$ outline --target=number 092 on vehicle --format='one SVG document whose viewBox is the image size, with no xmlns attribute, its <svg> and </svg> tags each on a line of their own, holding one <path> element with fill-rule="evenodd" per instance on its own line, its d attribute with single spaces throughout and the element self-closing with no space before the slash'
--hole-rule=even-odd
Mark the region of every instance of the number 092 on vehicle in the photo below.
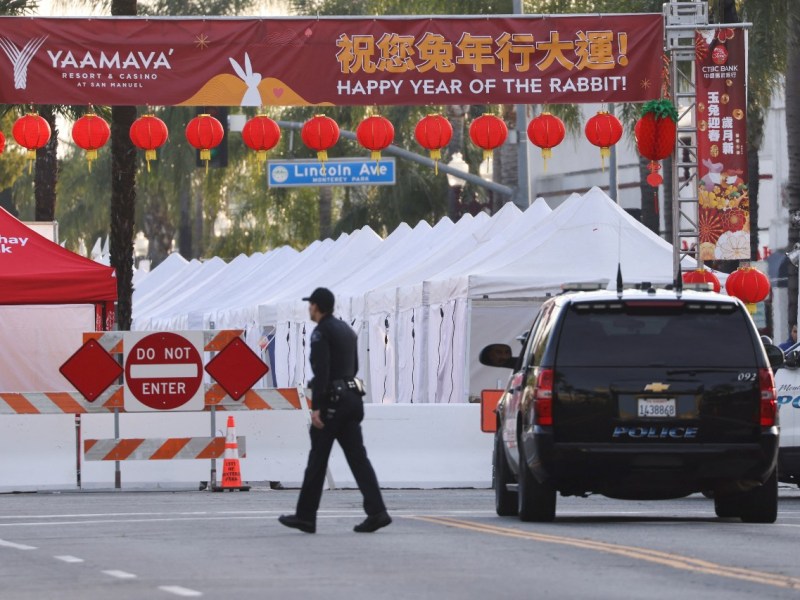
<svg viewBox="0 0 800 600">
<path fill-rule="evenodd" d="M 637 411 L 638 417 L 660 418 L 670 418 L 676 416 L 676 403 L 674 398 L 639 398 L 637 402 L 638 409 Z"/>
</svg>

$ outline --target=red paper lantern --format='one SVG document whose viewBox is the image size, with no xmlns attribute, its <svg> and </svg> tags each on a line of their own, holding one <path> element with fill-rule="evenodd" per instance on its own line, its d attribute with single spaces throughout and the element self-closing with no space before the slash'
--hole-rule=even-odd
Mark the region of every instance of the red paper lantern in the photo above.
<svg viewBox="0 0 800 600">
<path fill-rule="evenodd" d="M 601 148 L 601 159 L 604 169 L 604 160 L 610 156 L 610 147 L 617 143 L 620 139 L 622 135 L 622 126 L 620 122 L 616 117 L 605 111 L 599 111 L 596 115 L 590 118 L 587 122 L 585 128 L 585 134 L 590 143 Z"/>
<path fill-rule="evenodd" d="M 472 142 L 483 150 L 483 160 L 491 159 L 492 151 L 504 143 L 508 135 L 508 129 L 506 123 L 500 118 L 491 114 L 484 114 L 473 121 L 470 126 L 469 133 Z"/>
<path fill-rule="evenodd" d="M 757 269 L 749 266 L 739 267 L 739 268 L 728 276 L 725 287 L 728 294 L 738 298 L 744 302 L 752 315 L 755 312 L 757 303 L 763 300 L 769 295 L 771 287 L 768 277 Z"/>
<path fill-rule="evenodd" d="M 377 161 L 380 160 L 380 152 L 386 148 L 393 142 L 394 136 L 394 128 L 391 122 L 383 116 L 373 115 L 363 120 L 358 126 L 356 132 L 357 139 L 362 146 L 371 151 L 371 158 Z"/>
<path fill-rule="evenodd" d="M 139 117 L 132 125 L 129 132 L 131 141 L 136 147 L 145 151 L 145 156 L 148 173 L 150 170 L 150 161 L 156 159 L 156 150 L 164 144 L 168 138 L 168 130 L 166 124 L 160 119 L 150 114 Z"/>
<path fill-rule="evenodd" d="M 434 161 L 435 171 L 438 175 L 438 162 L 441 158 L 441 149 L 448 144 L 452 136 L 453 132 L 452 126 L 446 118 L 438 114 L 429 115 L 420 120 L 415 129 L 415 137 L 419 144 L 429 151 L 430 156 Z"/>
<path fill-rule="evenodd" d="M 44 118 L 34 113 L 29 113 L 18 119 L 13 126 L 12 133 L 15 140 L 19 145 L 27 149 L 27 159 L 29 162 L 29 174 L 32 167 L 32 163 L 36 157 L 36 150 L 46 145 L 50 139 L 51 131 L 49 124 Z"/>
<path fill-rule="evenodd" d="M 301 137 L 304 144 L 308 147 L 317 152 L 318 159 L 324 163 L 327 159 L 327 150 L 334 146 L 338 140 L 340 132 L 338 125 L 335 120 L 324 115 L 316 115 L 304 123 L 301 132 Z"/>
<path fill-rule="evenodd" d="M 72 129 L 72 137 L 75 143 L 81 148 L 87 152 L 87 160 L 89 169 L 91 172 L 91 162 L 97 158 L 97 150 L 106 144 L 110 136 L 110 129 L 108 123 L 101 117 L 93 113 L 87 113 L 75 122 Z"/>
<path fill-rule="evenodd" d="M 527 134 L 530 141 L 535 145 L 541 149 L 541 153 L 544 160 L 544 169 L 546 172 L 546 160 L 552 156 L 552 148 L 560 144 L 563 140 L 566 134 L 564 123 L 557 117 L 547 112 L 543 112 L 528 123 Z"/>
<path fill-rule="evenodd" d="M 638 151 L 641 155 L 650 160 L 649 166 L 650 174 L 647 178 L 648 183 L 654 187 L 661 184 L 664 180 L 658 172 L 661 166 L 657 162 L 671 155 L 675 149 L 678 113 L 672 102 L 666 99 L 662 99 L 649 102 L 642 108 L 642 115 L 635 125 L 634 131 Z"/>
<path fill-rule="evenodd" d="M 720 281 L 712 271 L 703 268 L 699 268 L 695 270 L 684 272 L 682 276 L 683 282 L 689 284 L 704 284 L 711 283 L 713 287 L 713 291 L 718 293 L 720 291 L 721 287 Z"/>
<path fill-rule="evenodd" d="M 210 150 L 220 144 L 224 137 L 224 130 L 222 124 L 214 117 L 208 114 L 200 114 L 192 119 L 187 125 L 185 133 L 188 141 L 192 146 L 200 151 L 200 160 L 205 161 L 206 169 L 206 173 L 208 170 L 208 162 L 211 158 L 210 154 Z"/>
<path fill-rule="evenodd" d="M 280 139 L 280 129 L 277 123 L 266 115 L 259 115 L 247 121 L 242 130 L 242 137 L 245 144 L 257 153 L 257 159 L 259 166 L 266 161 L 267 151 L 276 146 Z"/>
</svg>

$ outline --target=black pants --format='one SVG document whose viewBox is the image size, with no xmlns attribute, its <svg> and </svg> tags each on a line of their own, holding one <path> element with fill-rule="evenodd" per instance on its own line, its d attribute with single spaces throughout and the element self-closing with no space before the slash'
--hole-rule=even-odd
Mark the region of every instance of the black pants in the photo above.
<svg viewBox="0 0 800 600">
<path fill-rule="evenodd" d="M 346 459 L 364 499 L 363 506 L 367 515 L 374 515 L 386 510 L 374 470 L 367 456 L 360 424 L 364 416 L 363 403 L 359 395 L 349 393 L 327 409 L 322 409 L 321 414 L 325 427 L 320 430 L 312 426 L 310 430 L 311 448 L 297 505 L 296 514 L 299 518 L 310 521 L 315 521 L 321 498 L 329 457 L 334 441 L 338 442 L 344 452 Z"/>
</svg>

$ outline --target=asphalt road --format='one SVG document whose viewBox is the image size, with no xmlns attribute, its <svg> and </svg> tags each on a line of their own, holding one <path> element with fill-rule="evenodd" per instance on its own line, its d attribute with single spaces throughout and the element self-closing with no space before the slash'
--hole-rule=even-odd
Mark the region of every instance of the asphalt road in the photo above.
<svg viewBox="0 0 800 600">
<path fill-rule="evenodd" d="M 560 498 L 555 523 L 533 524 L 495 516 L 492 490 L 385 490 L 385 498 L 395 523 L 374 534 L 354 534 L 351 528 L 363 518 L 360 494 L 353 490 L 325 491 L 315 536 L 284 528 L 275 520 L 279 514 L 292 512 L 298 491 L 257 487 L 249 492 L 91 492 L 0 495 L 0 598 L 7 600 L 88 600 L 199 597 L 212 598 L 391 599 L 582 598 L 712 599 L 793 598 L 800 596 L 800 543 L 800 489 L 782 485 L 779 519 L 775 525 L 753 525 L 714 517 L 713 502 L 699 495 L 677 501 L 625 502 L 601 498 Z"/>
</svg>

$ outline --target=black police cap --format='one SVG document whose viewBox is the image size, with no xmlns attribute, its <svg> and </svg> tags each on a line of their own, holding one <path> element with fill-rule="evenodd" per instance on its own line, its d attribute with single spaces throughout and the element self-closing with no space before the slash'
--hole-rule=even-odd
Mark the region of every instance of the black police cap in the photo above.
<svg viewBox="0 0 800 600">
<path fill-rule="evenodd" d="M 329 313 L 333 311 L 335 302 L 334 294 L 328 289 L 323 287 L 319 287 L 314 290 L 310 296 L 302 298 L 303 301 L 307 301 L 316 304 L 320 311 L 325 313 Z"/>
</svg>

